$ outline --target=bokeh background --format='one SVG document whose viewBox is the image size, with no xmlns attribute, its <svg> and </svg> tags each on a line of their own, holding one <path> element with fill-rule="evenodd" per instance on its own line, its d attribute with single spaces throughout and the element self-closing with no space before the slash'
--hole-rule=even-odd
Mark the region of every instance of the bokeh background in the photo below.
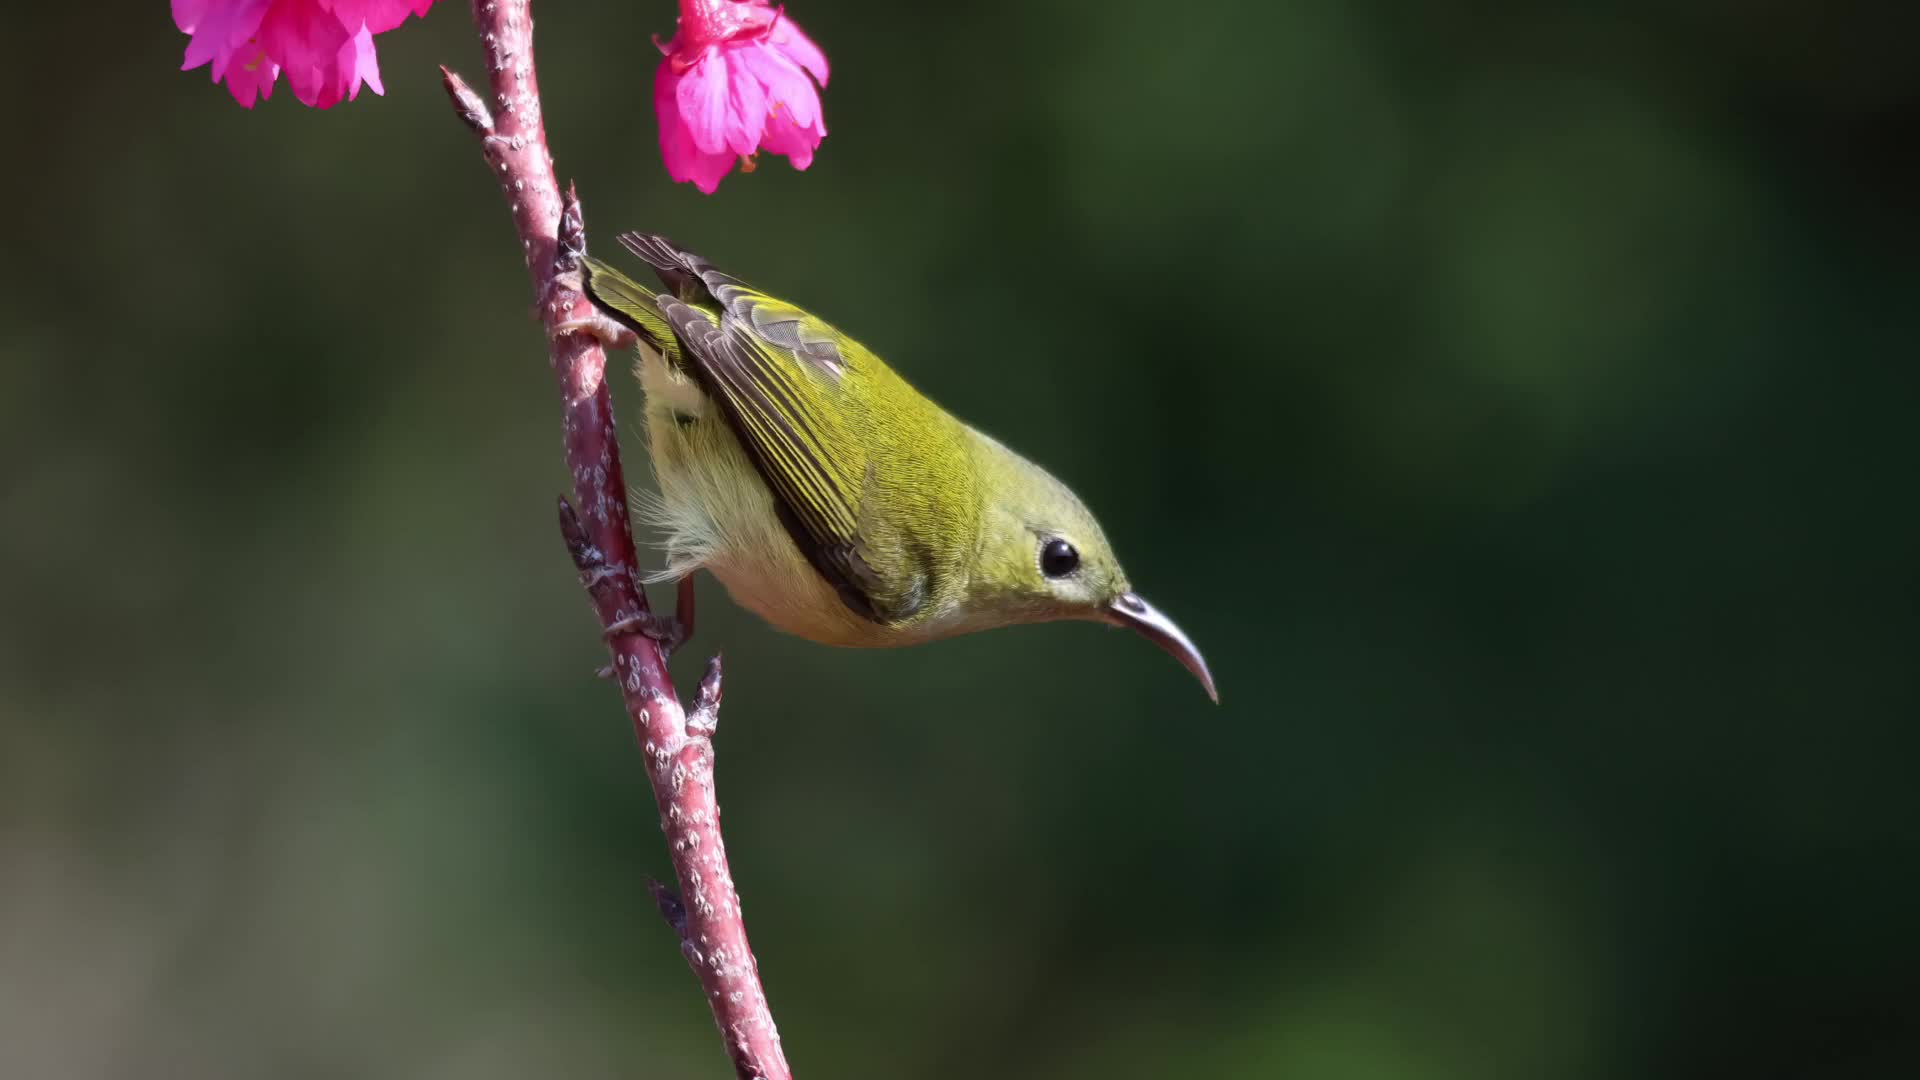
<svg viewBox="0 0 1920 1080">
<path fill-rule="evenodd" d="M 773 634 L 703 583 L 702 645 L 730 658 L 720 791 L 762 971 L 802 1077 L 1865 1078 L 1920 1075 L 1916 851 L 1915 409 L 1920 403 L 1920 66 L 1896 5 L 991 2 L 941 5 L 793 0 L 789 10 L 831 54 L 830 137 L 809 173 L 772 158 L 709 198 L 667 182 L 653 143 L 650 33 L 672 29 L 669 2 L 541 3 L 539 53 L 554 151 L 602 243 L 618 228 L 656 229 L 853 330 L 941 402 L 1056 469 L 1099 511 L 1136 581 L 1207 649 L 1223 706 L 1146 643 L 1083 625 L 1022 628 L 900 653 L 835 652 Z M 482 68 L 465 9 L 451 1 L 379 42 L 388 95 L 317 114 L 281 95 L 250 113 L 178 63 L 185 40 L 152 3 L 29 6 L 9 15 L 0 362 L 0 1073 L 12 1078 L 726 1076 L 706 1009 L 644 886 L 668 869 L 639 760 L 551 518 L 561 470 L 556 403 L 506 212 L 433 67 Z"/>
</svg>

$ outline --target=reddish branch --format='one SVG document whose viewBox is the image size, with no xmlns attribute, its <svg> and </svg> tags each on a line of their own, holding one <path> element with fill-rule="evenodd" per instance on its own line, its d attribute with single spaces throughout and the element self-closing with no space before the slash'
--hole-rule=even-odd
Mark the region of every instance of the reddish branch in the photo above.
<svg viewBox="0 0 1920 1080">
<path fill-rule="evenodd" d="M 650 614 L 639 580 L 603 350 L 594 337 L 561 329 L 593 314 L 579 286 L 578 261 L 585 248 L 583 219 L 574 192 L 560 192 L 546 141 L 534 64 L 529 0 L 474 0 L 474 20 L 486 51 L 490 103 L 449 70 L 443 69 L 445 86 L 460 117 L 481 139 L 484 154 L 508 201 L 538 302 L 564 407 L 564 446 L 574 488 L 574 504 L 560 500 L 561 531 L 606 634 L 613 658 L 611 669 L 642 747 L 680 893 L 656 887 L 654 899 L 682 940 L 682 950 L 703 988 L 740 1080 L 791 1080 L 749 944 L 719 825 L 712 740 L 721 696 L 721 662 L 711 660 L 692 713 L 685 712 L 667 675 L 664 656 L 656 641 L 638 632 L 619 632 Z"/>
</svg>

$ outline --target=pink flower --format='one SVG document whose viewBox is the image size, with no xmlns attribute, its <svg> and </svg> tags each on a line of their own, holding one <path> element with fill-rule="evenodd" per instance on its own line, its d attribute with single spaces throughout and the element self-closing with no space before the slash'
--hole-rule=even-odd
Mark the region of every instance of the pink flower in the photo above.
<svg viewBox="0 0 1920 1080">
<path fill-rule="evenodd" d="M 175 25 L 191 36 L 181 70 L 190 70 L 210 63 L 212 80 L 225 83 L 238 104 L 250 109 L 256 100 L 270 97 L 276 78 L 284 72 L 296 98 L 308 106 L 325 108 L 356 97 L 362 82 L 383 95 L 372 36 L 395 28 L 410 15 L 424 15 L 435 0 L 171 0 Z"/>
<path fill-rule="evenodd" d="M 829 67 L 822 51 L 779 9 L 770 8 L 766 0 L 681 0 L 679 32 L 672 42 L 659 46 L 666 57 L 656 75 L 655 100 L 662 152 L 669 175 L 677 182 L 691 181 L 704 193 L 712 194 L 738 158 L 750 172 L 753 154 L 760 150 L 787 156 L 795 169 L 806 170 L 826 131 L 815 81 L 825 86 Z"/>
</svg>

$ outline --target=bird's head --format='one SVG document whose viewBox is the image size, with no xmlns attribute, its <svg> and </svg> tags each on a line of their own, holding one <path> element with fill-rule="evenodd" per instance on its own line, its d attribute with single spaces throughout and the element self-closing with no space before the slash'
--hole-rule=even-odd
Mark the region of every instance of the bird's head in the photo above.
<svg viewBox="0 0 1920 1080">
<path fill-rule="evenodd" d="M 968 601 L 971 616 L 997 623 L 1084 620 L 1124 627 L 1142 635 L 1179 660 L 1217 703 L 1217 690 L 1202 654 L 1174 622 L 1136 594 L 1095 517 L 1071 490 L 1041 468 L 982 435 L 984 449 L 981 476 L 985 484 L 985 510 Z"/>
</svg>

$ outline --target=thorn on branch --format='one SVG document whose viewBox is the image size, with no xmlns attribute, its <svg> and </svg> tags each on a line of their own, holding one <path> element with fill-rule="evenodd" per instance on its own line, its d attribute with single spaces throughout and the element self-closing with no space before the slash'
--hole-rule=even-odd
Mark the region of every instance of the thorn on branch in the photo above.
<svg viewBox="0 0 1920 1080">
<path fill-rule="evenodd" d="M 617 582 L 622 573 L 607 562 L 601 549 L 591 541 L 569 501 L 562 496 L 557 499 L 558 521 L 563 540 L 579 574 L 582 583 L 597 599 L 610 582 Z M 606 628 L 609 635 L 631 629 L 618 624 Z M 625 599 L 615 596 L 616 601 Z"/>
<path fill-rule="evenodd" d="M 687 714 L 686 728 L 689 735 L 710 736 L 717 730 L 718 714 L 722 698 L 722 656 L 717 652 L 709 661 L 704 675 L 698 687 L 695 708 Z"/>
<path fill-rule="evenodd" d="M 570 180 L 563 196 L 562 209 L 558 230 L 554 269 L 555 277 L 577 274 L 582 257 L 586 254 L 586 236 L 583 215 L 575 184 Z"/>
<path fill-rule="evenodd" d="M 492 137 L 495 131 L 494 121 L 482 98 L 466 84 L 460 76 L 444 65 L 440 65 L 444 85 L 459 118 L 479 137 Z"/>
<path fill-rule="evenodd" d="M 649 878 L 647 882 L 648 889 L 654 900 L 661 915 L 684 944 L 687 940 L 687 913 L 684 903 L 670 888 L 656 880 Z"/>
<path fill-rule="evenodd" d="M 602 561 L 599 553 L 591 543 L 574 509 L 565 497 L 561 496 L 557 500 L 558 521 L 563 540 L 578 571 L 585 576 L 602 568 Z"/>
<path fill-rule="evenodd" d="M 685 640 L 686 631 L 677 618 L 656 616 L 647 609 L 644 589 L 634 588 L 630 595 L 620 588 L 622 583 L 633 584 L 633 574 L 607 562 L 602 549 L 591 541 L 569 500 L 562 496 L 556 500 L 559 529 L 583 586 L 601 610 L 613 612 L 612 616 L 604 615 L 603 635 L 609 642 L 622 635 L 638 633 L 658 643 L 663 661 Z M 597 673 L 604 677 L 613 677 L 614 670 L 610 667 Z M 635 606 L 639 609 L 631 614 L 618 614 Z"/>
</svg>

